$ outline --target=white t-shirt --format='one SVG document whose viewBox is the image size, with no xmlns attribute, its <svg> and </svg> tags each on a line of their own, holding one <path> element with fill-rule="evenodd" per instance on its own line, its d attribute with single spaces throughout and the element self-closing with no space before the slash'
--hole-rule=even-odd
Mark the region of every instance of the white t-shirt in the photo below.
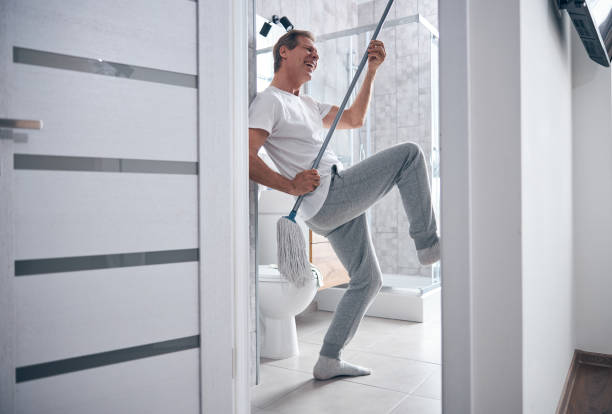
<svg viewBox="0 0 612 414">
<path fill-rule="evenodd" d="M 249 110 L 249 128 L 256 128 L 266 130 L 269 135 L 263 146 L 271 159 L 279 170 L 280 174 L 289 179 L 293 179 L 299 172 L 310 169 L 322 145 L 326 135 L 326 131 L 323 127 L 322 121 L 333 105 L 320 103 L 305 95 L 298 96 L 270 85 L 263 91 L 258 94 L 251 104 Z M 331 167 L 336 163 L 338 170 L 342 170 L 342 165 L 335 154 L 328 146 L 323 155 L 317 169 L 321 178 L 320 185 L 312 192 L 306 194 L 297 213 L 305 220 L 312 218 L 319 210 L 327 197 L 331 176 Z"/>
</svg>

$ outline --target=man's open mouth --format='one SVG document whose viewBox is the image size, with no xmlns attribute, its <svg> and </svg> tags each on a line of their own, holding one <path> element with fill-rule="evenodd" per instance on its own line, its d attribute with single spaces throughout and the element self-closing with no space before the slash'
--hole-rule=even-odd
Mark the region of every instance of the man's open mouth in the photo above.
<svg viewBox="0 0 612 414">
<path fill-rule="evenodd" d="M 310 71 L 314 71 L 316 67 L 314 63 L 310 62 L 305 62 L 306 66 L 310 68 L 312 70 Z"/>
</svg>

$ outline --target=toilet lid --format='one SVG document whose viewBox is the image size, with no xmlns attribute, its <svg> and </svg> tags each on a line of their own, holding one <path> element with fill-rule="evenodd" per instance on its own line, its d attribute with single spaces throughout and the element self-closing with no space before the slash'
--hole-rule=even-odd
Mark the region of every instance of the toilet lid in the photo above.
<svg viewBox="0 0 612 414">
<path fill-rule="evenodd" d="M 271 264 L 269 265 L 259 265 L 259 273 L 258 277 L 260 281 L 267 281 L 284 282 L 288 283 L 287 279 L 279 273 L 277 264 Z M 313 272 L 313 279 L 316 279 L 318 275 Z"/>
<path fill-rule="evenodd" d="M 260 281 L 270 281 L 283 282 L 287 282 L 286 278 L 282 277 L 278 270 L 277 265 L 259 265 L 259 273 L 258 277 Z"/>
</svg>

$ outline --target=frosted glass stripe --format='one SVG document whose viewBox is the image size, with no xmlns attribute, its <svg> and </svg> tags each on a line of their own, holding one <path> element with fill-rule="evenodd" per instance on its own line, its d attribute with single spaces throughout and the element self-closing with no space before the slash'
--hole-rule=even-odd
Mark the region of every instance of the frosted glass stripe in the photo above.
<svg viewBox="0 0 612 414">
<path fill-rule="evenodd" d="M 197 76 L 193 75 L 163 70 L 112 62 L 101 59 L 94 59 L 55 53 L 19 47 L 13 47 L 13 62 L 18 63 L 83 72 L 101 75 L 125 78 L 146 81 L 193 88 L 197 88 Z"/>
<path fill-rule="evenodd" d="M 200 335 L 192 336 L 122 349 L 54 361 L 21 367 L 16 367 L 16 382 L 18 383 L 62 374 L 119 363 L 196 348 L 200 347 Z"/>
<path fill-rule="evenodd" d="M 108 158 L 63 156 L 29 154 L 14 154 L 14 169 L 42 170 L 83 171 L 110 172 L 145 173 L 168 174 L 184 174 L 197 175 L 198 171 L 198 162 L 173 161 Z"/>
<path fill-rule="evenodd" d="M 119 254 L 99 255 L 72 257 L 55 258 L 20 260 L 15 261 L 15 276 L 23 276 L 39 274 L 101 269 L 136 266 L 152 265 L 173 263 L 190 262 L 199 260 L 199 248 L 189 249 L 146 252 Z"/>
</svg>

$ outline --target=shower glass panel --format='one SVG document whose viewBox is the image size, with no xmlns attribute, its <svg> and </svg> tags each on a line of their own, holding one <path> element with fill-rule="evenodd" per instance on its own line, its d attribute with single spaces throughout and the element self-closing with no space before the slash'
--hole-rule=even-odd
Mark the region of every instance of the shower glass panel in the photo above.
<svg viewBox="0 0 612 414">
<path fill-rule="evenodd" d="M 329 144 L 346 168 L 392 145 L 409 141 L 418 143 L 425 153 L 429 169 L 433 204 L 439 228 L 440 206 L 438 93 L 438 34 L 435 28 L 418 14 L 387 21 L 378 38 L 386 43 L 387 57 L 377 73 L 365 124 L 362 128 L 349 130 L 336 130 Z M 368 211 L 367 216 L 383 275 L 383 288 L 408 289 L 421 294 L 440 286 L 440 265 L 420 266 L 414 245 L 408 234 L 408 225 L 398 192 L 394 190 Z M 318 67 L 311 81 L 304 85 L 303 92 L 321 102 L 340 105 L 370 39 L 375 25 L 366 25 L 338 32 L 318 35 L 316 43 L 320 58 Z M 257 74 L 258 92 L 268 86 L 273 77 L 272 47 L 282 32 L 266 38 L 257 35 Z M 360 87 L 364 74 L 363 72 L 346 107 L 351 105 Z"/>
</svg>

